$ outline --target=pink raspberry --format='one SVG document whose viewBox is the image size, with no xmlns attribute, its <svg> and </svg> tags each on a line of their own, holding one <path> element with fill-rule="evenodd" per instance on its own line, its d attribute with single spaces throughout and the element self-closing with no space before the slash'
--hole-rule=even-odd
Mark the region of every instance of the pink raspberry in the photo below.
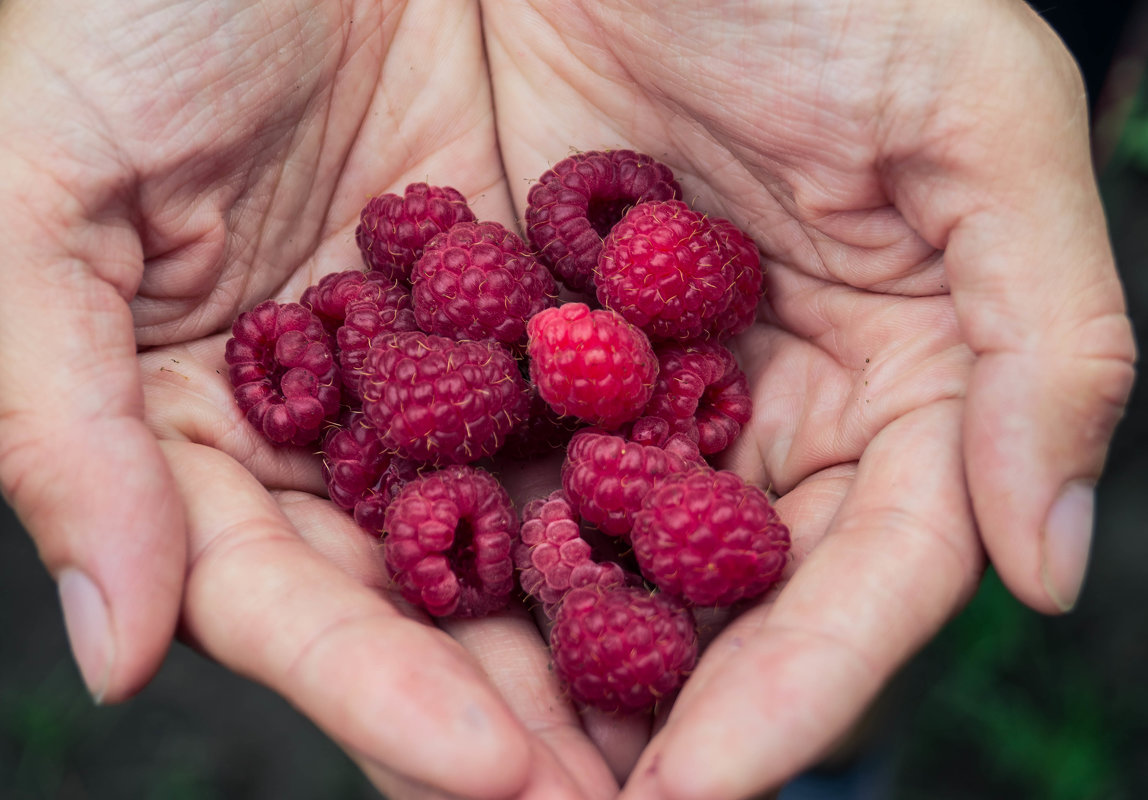
<svg viewBox="0 0 1148 800">
<path fill-rule="evenodd" d="M 567 496 L 584 521 L 613 536 L 629 534 L 636 513 L 641 509 L 644 497 L 666 476 L 686 469 L 687 465 L 681 456 L 656 446 L 639 444 L 595 429 L 579 431 L 571 440 L 562 469 L 562 484 Z"/>
<path fill-rule="evenodd" d="M 710 217 L 709 220 L 720 247 L 723 261 L 732 265 L 733 273 L 733 285 L 728 309 L 719 319 L 713 336 L 718 339 L 725 339 L 740 333 L 749 328 L 756 318 L 758 306 L 764 292 L 764 276 L 759 252 L 755 243 L 748 235 L 727 219 Z"/>
<path fill-rule="evenodd" d="M 689 340 L 707 337 L 729 305 L 735 266 L 724 259 L 718 240 L 708 219 L 678 200 L 642 203 L 634 206 L 612 230 L 603 244 L 595 278 L 598 299 L 603 305 L 620 313 L 629 321 L 645 331 L 652 339 Z"/>
<path fill-rule="evenodd" d="M 569 303 L 558 307 L 542 311 L 531 319 L 527 327 L 531 378 L 540 394 L 560 415 L 577 417 L 608 429 L 615 428 L 639 416 L 651 396 L 657 373 L 657 360 L 647 337 L 617 314 L 603 310 L 591 310 L 582 303 Z"/>
<path fill-rule="evenodd" d="M 338 373 L 327 334 L 322 323 L 313 313 L 297 303 L 281 304 L 269 299 L 239 315 L 232 328 L 233 337 L 226 342 L 225 357 L 236 400 L 249 421 L 274 444 L 306 445 L 318 439 L 326 419 L 335 417 L 339 410 L 341 395 Z"/>
<path fill-rule="evenodd" d="M 411 304 L 410 291 L 399 281 L 381 282 L 372 283 L 372 291 L 364 291 L 359 298 L 348 303 L 344 310 L 344 319 L 336 334 L 341 375 L 345 387 L 356 397 L 361 397 L 360 375 L 368 353 L 376 340 L 386 334 L 419 330 Z"/>
<path fill-rule="evenodd" d="M 497 222 L 461 222 L 430 240 L 412 273 L 412 295 L 415 315 L 421 328 L 428 332 L 458 339 L 493 338 L 505 344 L 515 344 L 525 339 L 527 319 L 552 304 L 557 292 L 552 275 L 531 253 L 520 238 Z"/>
<path fill-rule="evenodd" d="M 385 513 L 384 558 L 404 598 L 435 616 L 479 617 L 506 606 L 514 588 L 514 573 L 511 550 L 518 533 L 518 519 L 509 497 L 495 477 L 484 471 L 465 466 L 452 466 L 420 477 L 404 486 Z"/>
<path fill-rule="evenodd" d="M 374 343 L 363 367 L 360 385 L 364 410 L 369 421 L 378 428 L 385 446 L 410 459 L 438 465 L 467 463 L 493 454 L 503 443 L 507 434 L 524 420 L 529 408 L 529 390 L 513 357 L 496 341 L 458 341 L 419 332 L 405 332 L 386 335 Z"/>
<path fill-rule="evenodd" d="M 414 183 L 407 186 L 402 196 L 390 193 L 371 198 L 361 212 L 360 222 L 355 231 L 356 240 L 367 267 L 387 278 L 407 280 L 414 265 L 422 254 L 425 245 L 436 235 L 463 221 L 474 221 L 475 217 L 463 195 L 452 187 L 431 186 L 425 183 Z"/>
<path fill-rule="evenodd" d="M 626 571 L 618 564 L 610 561 L 596 561 L 591 543 L 583 537 L 578 516 L 562 491 L 558 490 L 544 499 L 532 500 L 523 508 L 520 538 L 512 551 L 519 574 L 519 581 L 524 591 L 542 604 L 546 615 L 552 620 L 564 597 L 574 588 L 589 586 L 608 587 L 627 583 Z"/>
<path fill-rule="evenodd" d="M 704 455 L 719 453 L 732 444 L 752 415 L 752 401 L 746 377 L 737 364 L 732 352 L 717 342 L 695 342 L 687 344 L 663 344 L 655 349 L 659 363 L 659 372 L 652 396 L 644 411 L 644 417 L 633 423 L 636 430 L 647 424 L 644 419 L 651 416 L 667 421 L 669 434 L 681 433 L 698 442 L 699 451 Z"/>
<path fill-rule="evenodd" d="M 674 598 L 635 587 L 615 587 L 607 589 L 595 586 L 572 590 L 560 606 L 549 638 L 556 672 L 576 701 L 610 712 L 637 712 L 647 710 L 679 688 L 696 663 L 698 648 L 696 629 L 690 613 Z"/>
<path fill-rule="evenodd" d="M 324 439 L 323 454 L 323 471 L 330 499 L 339 507 L 350 512 L 370 508 L 378 515 L 380 529 L 371 531 L 377 534 L 381 533 L 382 512 L 401 486 L 416 476 L 417 465 L 385 450 L 377 429 L 369 423 L 362 411 L 353 411 L 344 415 L 341 426 L 331 430 Z"/>
<path fill-rule="evenodd" d="M 592 291 L 594 274 L 603 240 L 628 207 L 645 200 L 665 200 L 681 197 L 681 190 L 670 169 L 649 156 L 628 150 L 615 150 L 603 152 L 594 151 L 579 153 L 560 161 L 542 175 L 528 192 L 525 220 L 529 239 L 542 260 L 565 285 L 576 291 Z"/>
<path fill-rule="evenodd" d="M 644 499 L 640 510 L 635 516 L 630 538 L 642 573 L 663 591 L 699 606 L 723 606 L 762 594 L 779 579 L 788 557 L 791 536 L 762 489 L 748 484 L 732 472 L 698 468 L 664 478 Z"/>
<path fill-rule="evenodd" d="M 624 437 L 629 441 L 645 445 L 654 445 L 677 455 L 688 465 L 709 466 L 698 447 L 697 433 L 695 428 L 692 436 L 688 433 L 672 431 L 669 422 L 661 417 L 651 416 L 642 416 L 636 420 L 623 431 Z"/>
</svg>

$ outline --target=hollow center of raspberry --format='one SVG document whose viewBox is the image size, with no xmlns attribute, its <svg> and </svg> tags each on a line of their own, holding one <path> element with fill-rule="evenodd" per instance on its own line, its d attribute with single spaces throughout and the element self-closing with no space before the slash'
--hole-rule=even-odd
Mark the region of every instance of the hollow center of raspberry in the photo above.
<svg viewBox="0 0 1148 800">
<path fill-rule="evenodd" d="M 627 537 L 610 536 L 590 526 L 583 526 L 580 531 L 581 536 L 591 547 L 591 559 L 598 564 L 614 563 L 622 567 L 625 571 L 638 575 L 640 571 L 633 549 L 630 545 Z"/>
<path fill-rule="evenodd" d="M 481 580 L 478 572 L 477 559 L 474 544 L 474 531 L 469 519 L 461 518 L 456 528 L 452 545 L 447 554 L 448 559 L 461 585 L 474 588 L 481 588 Z"/>
<path fill-rule="evenodd" d="M 592 227 L 599 236 L 604 239 L 609 233 L 613 226 L 621 220 L 627 210 L 633 203 L 632 198 L 620 197 L 608 197 L 600 198 L 596 197 L 589 200 L 587 216 Z"/>
</svg>

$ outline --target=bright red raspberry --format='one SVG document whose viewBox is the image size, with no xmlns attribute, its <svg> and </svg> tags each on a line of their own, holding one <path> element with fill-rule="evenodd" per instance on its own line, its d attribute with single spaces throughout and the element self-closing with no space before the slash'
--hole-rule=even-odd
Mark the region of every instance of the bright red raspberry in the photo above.
<svg viewBox="0 0 1148 800">
<path fill-rule="evenodd" d="M 380 281 L 369 284 L 369 289 L 345 306 L 343 322 L 336 332 L 337 349 L 341 375 L 344 385 L 351 394 L 361 398 L 360 375 L 368 353 L 376 340 L 387 333 L 420 331 L 412 308 L 409 289 L 400 281 Z"/>
<path fill-rule="evenodd" d="M 529 391 L 514 358 L 497 341 L 458 341 L 414 331 L 385 335 L 375 342 L 363 366 L 360 386 L 366 418 L 379 429 L 384 445 L 409 459 L 439 465 L 468 463 L 493 454 L 503 443 L 507 434 L 524 420 L 529 410 Z"/>
<path fill-rule="evenodd" d="M 529 239 L 541 259 L 564 284 L 575 291 L 593 291 L 593 278 L 603 240 L 629 207 L 644 200 L 665 200 L 681 197 L 681 190 L 670 169 L 649 156 L 628 150 L 580 152 L 559 162 L 541 176 L 528 192 L 525 220 Z"/>
<path fill-rule="evenodd" d="M 641 203 L 633 207 L 613 229 L 604 242 L 596 272 L 597 298 L 603 305 L 616 311 L 656 340 L 692 340 L 708 336 L 728 307 L 734 276 L 734 264 L 726 261 L 709 219 L 679 200 Z"/>
<path fill-rule="evenodd" d="M 712 335 L 718 339 L 726 339 L 747 329 L 756 320 L 758 305 L 764 293 L 764 276 L 760 254 L 756 245 L 750 237 L 730 221 L 722 218 L 709 217 L 710 222 L 721 249 L 723 260 L 733 266 L 733 283 L 729 307 L 720 317 Z"/>
<path fill-rule="evenodd" d="M 665 478 L 645 498 L 635 517 L 630 539 L 643 574 L 665 592 L 698 606 L 724 606 L 762 594 L 779 579 L 787 561 L 791 541 L 787 527 L 782 523 L 764 491 L 731 472 L 699 468 Z"/>
<path fill-rule="evenodd" d="M 412 296 L 415 315 L 420 327 L 427 332 L 458 339 L 492 338 L 505 344 L 515 344 L 525 340 L 527 319 L 553 304 L 557 290 L 552 275 L 530 252 L 521 238 L 497 222 L 461 222 L 430 240 L 412 273 Z"/>
<path fill-rule="evenodd" d="M 577 417 L 608 429 L 615 428 L 639 416 L 652 393 L 657 373 L 657 361 L 647 336 L 617 314 L 604 310 L 592 310 L 582 303 L 568 303 L 559 307 L 545 310 L 533 317 L 527 327 L 531 378 L 539 393 L 560 415 Z"/>
<path fill-rule="evenodd" d="M 457 222 L 476 220 L 463 195 L 452 187 L 439 187 L 421 183 L 414 183 L 407 186 L 402 196 L 390 193 L 371 198 L 362 211 L 355 235 L 363 259 L 368 268 L 379 273 L 386 278 L 408 280 L 411 270 L 421 255 L 426 244 L 437 234 L 447 230 Z"/>
<path fill-rule="evenodd" d="M 660 480 L 671 474 L 685 470 L 687 465 L 680 455 L 656 446 L 639 444 L 595 429 L 588 429 L 575 434 L 570 442 L 562 469 L 562 484 L 567 496 L 584 521 L 613 536 L 621 536 L 630 533 L 634 516 L 642 506 L 643 500 Z"/>
<path fill-rule="evenodd" d="M 521 586 L 526 593 L 543 604 L 544 613 L 552 620 L 564 597 L 573 589 L 588 586 L 608 587 L 627 583 L 627 572 L 616 562 L 595 560 L 592 545 L 583 536 L 578 515 L 562 491 L 558 489 L 546 498 L 531 501 L 523 508 L 520 538 L 513 551 Z"/>
<path fill-rule="evenodd" d="M 752 415 L 752 401 L 747 380 L 731 351 L 718 342 L 695 342 L 687 344 L 661 344 L 655 349 L 659 362 L 659 373 L 652 396 L 644 411 L 644 416 L 633 424 L 639 430 L 648 416 L 667 421 L 669 434 L 681 433 L 696 441 L 703 456 L 719 453 L 732 444 Z"/>
<path fill-rule="evenodd" d="M 574 700 L 610 712 L 638 712 L 648 710 L 680 687 L 696 663 L 698 648 L 696 629 L 692 616 L 679 602 L 667 596 L 635 587 L 615 587 L 607 589 L 596 586 L 571 590 L 560 606 L 549 638 L 556 673 L 568 688 Z"/>
<path fill-rule="evenodd" d="M 386 511 L 383 542 L 385 561 L 404 598 L 435 616 L 479 617 L 500 609 L 508 603 L 515 584 L 511 550 L 518 533 L 518 519 L 508 495 L 492 474 L 466 466 L 452 466 L 425 475 L 405 485 Z"/>
<path fill-rule="evenodd" d="M 281 304 L 269 299 L 239 315 L 232 328 L 233 336 L 226 342 L 225 357 L 236 400 L 249 421 L 274 444 L 306 445 L 317 439 L 326 420 L 338 414 L 341 396 L 339 377 L 328 336 L 321 321 L 311 311 L 296 303 Z"/>
</svg>

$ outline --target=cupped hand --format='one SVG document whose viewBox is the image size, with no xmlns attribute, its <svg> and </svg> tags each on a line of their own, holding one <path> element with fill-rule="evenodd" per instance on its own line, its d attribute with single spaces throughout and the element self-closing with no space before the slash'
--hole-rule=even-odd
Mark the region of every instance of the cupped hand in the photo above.
<svg viewBox="0 0 1148 800">
<path fill-rule="evenodd" d="M 755 418 L 724 464 L 781 494 L 778 509 L 793 531 L 795 557 L 782 589 L 736 619 L 709 648 L 626 785 L 623 797 L 713 800 L 744 797 L 776 786 L 822 755 L 848 728 L 890 675 L 971 596 L 987 555 L 1017 597 L 1044 613 L 1070 609 L 1080 592 L 1091 534 L 1092 490 L 1132 382 L 1133 343 L 1089 161 L 1087 115 L 1078 71 L 1057 39 L 1022 2 L 806 2 L 670 4 L 639 0 L 572 4 L 522 1 L 484 5 L 501 151 L 518 208 L 533 177 L 567 147 L 631 146 L 669 162 L 697 207 L 732 219 L 752 234 L 768 259 L 768 292 L 759 323 L 733 343 L 754 389 Z"/>
<path fill-rule="evenodd" d="M 609 797 L 618 783 L 550 673 L 544 643 L 525 611 L 436 627 L 389 596 L 373 542 L 327 500 L 314 455 L 263 443 L 239 414 L 226 381 L 223 347 L 231 320 L 264 297 L 293 300 L 322 274 L 361 265 L 352 237 L 359 210 L 370 196 L 422 180 L 453 184 L 468 196 L 478 216 L 514 225 L 511 196 L 501 167 L 477 5 L 446 0 L 345 3 L 123 3 L 110 7 L 10 0 L 0 10 L 0 271 L 0 483 L 58 582 L 71 643 L 85 680 L 96 699 L 114 703 L 139 689 L 157 668 L 178 624 L 185 639 L 226 665 L 279 691 L 346 748 L 381 789 L 396 797 Z M 636 729 L 614 738 L 633 760 L 646 734 Z"/>
</svg>

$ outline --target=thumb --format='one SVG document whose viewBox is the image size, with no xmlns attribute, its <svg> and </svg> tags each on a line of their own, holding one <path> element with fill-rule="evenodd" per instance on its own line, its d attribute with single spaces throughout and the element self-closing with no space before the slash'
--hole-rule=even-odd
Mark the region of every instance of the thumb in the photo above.
<svg viewBox="0 0 1148 800">
<path fill-rule="evenodd" d="M 0 159 L 7 186 L 0 193 L 0 358 L 0 487 L 36 543 L 42 560 L 57 580 L 70 643 L 85 682 L 97 702 L 121 700 L 141 688 L 159 666 L 175 629 L 186 559 L 183 515 L 167 465 L 143 420 L 143 398 L 130 311 L 126 300 L 143 270 L 139 243 L 129 226 L 86 222 L 93 210 L 57 187 L 69 185 Z"/>
<path fill-rule="evenodd" d="M 983 19 L 974 36 L 978 44 L 959 89 L 950 87 L 914 146 L 902 141 L 891 173 L 897 205 L 928 241 L 944 250 L 945 270 L 964 337 L 976 356 L 968 387 L 963 442 L 967 481 L 983 543 L 1001 578 L 1018 598 L 1041 612 L 1069 611 L 1080 595 L 1092 537 L 1094 488 L 1133 383 L 1134 341 L 1113 259 L 1089 155 L 1086 103 L 1079 72 L 1055 35 L 1026 8 L 1009 8 L 1008 17 L 988 35 L 1001 41 L 986 43 Z M 990 63 L 1001 54 L 1008 54 L 1005 64 Z"/>
</svg>

